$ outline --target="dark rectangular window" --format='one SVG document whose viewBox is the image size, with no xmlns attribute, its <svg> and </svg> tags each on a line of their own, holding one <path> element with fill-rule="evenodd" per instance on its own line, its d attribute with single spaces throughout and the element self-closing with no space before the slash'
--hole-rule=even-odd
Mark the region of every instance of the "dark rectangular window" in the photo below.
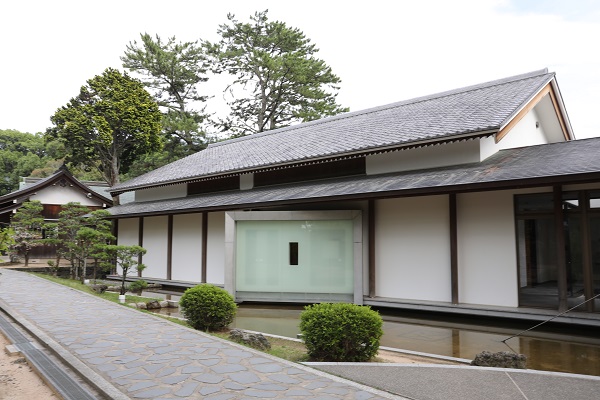
<svg viewBox="0 0 600 400">
<path fill-rule="evenodd" d="M 254 187 L 280 184 L 330 178 L 365 174 L 365 157 L 359 158 L 355 158 L 337 161 L 326 162 L 269 171 L 259 172 L 254 174 Z"/>
<path fill-rule="evenodd" d="M 298 242 L 289 242 L 289 259 L 290 265 L 298 265 Z"/>
<path fill-rule="evenodd" d="M 232 176 L 223 178 L 207 180 L 198 182 L 188 183 L 188 196 L 191 195 L 201 194 L 205 193 L 239 189 L 240 184 L 239 181 L 239 176 Z"/>
</svg>

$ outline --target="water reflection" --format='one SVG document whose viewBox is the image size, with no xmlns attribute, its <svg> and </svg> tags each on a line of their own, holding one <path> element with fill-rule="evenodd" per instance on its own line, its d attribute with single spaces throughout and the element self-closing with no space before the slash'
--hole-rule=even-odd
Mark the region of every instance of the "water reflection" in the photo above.
<svg viewBox="0 0 600 400">
<path fill-rule="evenodd" d="M 593 337 L 575 337 L 563 334 L 546 333 L 540 332 L 535 334 L 540 336 L 524 336 L 508 340 L 506 345 L 501 341 L 520 330 L 465 324 L 433 321 L 424 319 L 389 317 L 384 315 L 384 334 L 381 340 L 383 346 L 468 359 L 473 359 L 476 354 L 485 350 L 493 352 L 510 351 L 526 354 L 528 358 L 528 368 L 551 371 L 576 373 L 600 376 L 600 340 Z M 249 305 L 241 304 L 235 320 L 231 326 L 243 329 L 263 332 L 288 337 L 295 338 L 298 333 L 299 316 L 304 307 L 295 306 Z M 170 313 L 178 317 L 177 310 Z M 170 312 L 166 309 L 162 313 Z"/>
</svg>

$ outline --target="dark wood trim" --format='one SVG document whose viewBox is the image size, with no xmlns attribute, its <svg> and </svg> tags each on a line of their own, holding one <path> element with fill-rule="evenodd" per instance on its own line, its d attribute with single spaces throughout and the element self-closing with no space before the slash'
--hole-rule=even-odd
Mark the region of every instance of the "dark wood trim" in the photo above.
<svg viewBox="0 0 600 400">
<path fill-rule="evenodd" d="M 592 262 L 592 258 L 591 239 L 589 223 L 589 191 L 581 191 L 579 194 L 579 201 L 581 212 L 580 216 L 581 226 L 581 239 L 582 263 L 584 283 L 584 294 L 586 300 L 591 299 L 594 295 L 593 269 Z M 594 312 L 594 301 L 590 301 L 586 303 L 586 311 L 590 312 Z"/>
<path fill-rule="evenodd" d="M 457 248 L 458 244 L 457 221 L 457 203 L 456 194 L 453 193 L 449 195 L 449 214 L 450 240 L 451 284 L 451 294 L 452 304 L 459 304 L 459 295 L 458 272 L 458 255 Z"/>
<path fill-rule="evenodd" d="M 562 312 L 567 310 L 567 281 L 565 241 L 564 217 L 564 212 L 562 204 L 562 188 L 559 184 L 553 187 L 554 201 L 554 216 L 556 240 L 557 277 L 558 281 L 557 283 L 559 295 L 559 311 Z"/>
<path fill-rule="evenodd" d="M 172 261 L 173 239 L 173 215 L 168 215 L 167 238 L 167 259 L 166 263 L 167 267 L 166 280 L 172 280 Z"/>
<path fill-rule="evenodd" d="M 368 293 L 369 297 L 374 298 L 376 295 L 376 255 L 375 246 L 376 210 L 376 200 L 369 200 L 368 203 Z"/>
<path fill-rule="evenodd" d="M 202 230 L 201 261 L 201 283 L 207 283 L 207 248 L 208 222 L 208 218 L 209 212 L 202 212 Z"/>
<path fill-rule="evenodd" d="M 144 217 L 140 217 L 139 219 L 138 228 L 138 245 L 143 248 L 143 240 L 144 234 L 143 236 L 144 224 Z M 143 262 L 143 256 L 141 253 L 138 257 L 138 264 L 142 264 Z M 142 277 L 142 272 L 138 270 L 138 277 Z"/>
<path fill-rule="evenodd" d="M 555 185 L 570 184 L 596 183 L 600 182 L 600 172 L 582 174 L 564 175 L 557 177 L 550 177 L 512 180 L 447 186 L 397 190 L 385 192 L 370 192 L 353 195 L 325 196 L 314 198 L 282 200 L 267 202 L 245 203 L 217 206 L 199 207 L 182 210 L 165 210 L 114 216 L 108 217 L 113 219 L 143 216 L 156 216 L 174 214 L 187 214 L 208 211 L 212 212 L 245 209 L 249 208 L 256 209 L 286 205 L 344 201 L 354 200 L 353 201 L 421 196 L 432 195 L 443 195 L 453 193 L 462 193 L 492 191 L 541 187 L 551 187 Z"/>
</svg>

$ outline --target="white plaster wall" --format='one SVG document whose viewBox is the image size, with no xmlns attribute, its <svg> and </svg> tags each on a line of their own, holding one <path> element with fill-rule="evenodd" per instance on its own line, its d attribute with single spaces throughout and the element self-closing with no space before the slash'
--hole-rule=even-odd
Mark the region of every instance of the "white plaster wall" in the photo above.
<svg viewBox="0 0 600 400">
<path fill-rule="evenodd" d="M 512 148 L 559 142 L 564 141 L 564 137 L 553 108 L 548 110 L 550 100 L 547 96 L 530 111 L 496 144 L 494 136 L 480 139 L 480 154 L 481 160 L 484 160 L 500 150 Z M 539 123 L 539 127 L 536 127 L 536 123 Z"/>
<path fill-rule="evenodd" d="M 452 165 L 462 164 L 479 161 L 479 145 L 477 140 L 468 140 L 464 141 L 430 146 L 372 155 L 366 157 L 366 171 L 367 175 L 379 174 L 391 172 L 397 172 Z"/>
<path fill-rule="evenodd" d="M 34 200 L 38 200 L 43 204 L 65 204 L 69 202 L 78 202 L 82 205 L 87 206 L 103 206 L 103 203 L 93 198 L 91 199 L 86 196 L 88 192 L 83 192 L 80 188 L 73 186 L 62 187 L 59 185 L 54 186 L 49 186 L 39 191 L 29 199 Z"/>
<path fill-rule="evenodd" d="M 139 233 L 139 218 L 126 218 L 124 219 L 119 219 L 118 224 L 118 230 L 117 243 L 120 245 L 138 245 Z"/>
<path fill-rule="evenodd" d="M 380 200 L 376 202 L 376 296 L 392 298 L 451 302 L 449 218 L 448 196 L 428 196 Z"/>
<path fill-rule="evenodd" d="M 187 196 L 187 183 L 172 185 L 168 186 L 152 188 L 140 190 L 135 191 L 135 201 L 138 202 L 152 201 L 176 198 L 185 197 Z"/>
<path fill-rule="evenodd" d="M 224 274 L 225 256 L 225 212 L 215 212 L 213 213 L 208 213 L 208 220 L 207 253 L 207 282 L 214 284 L 224 284 L 225 280 Z"/>
<path fill-rule="evenodd" d="M 202 214 L 199 213 L 195 214 L 190 214 L 176 215 L 173 217 L 172 260 L 172 271 L 171 276 L 173 280 L 200 282 L 201 278 L 202 236 Z"/>
<path fill-rule="evenodd" d="M 240 175 L 240 190 L 245 190 L 252 189 L 254 186 L 254 176 L 253 172 L 248 174 L 244 174 Z"/>
<path fill-rule="evenodd" d="M 168 216 L 157 216 L 155 217 L 145 217 L 143 231 L 143 247 L 148 251 L 143 257 L 143 262 L 146 266 L 141 276 L 153 278 L 166 279 L 167 265 L 168 226 Z"/>
<path fill-rule="evenodd" d="M 517 262 L 514 207 L 513 198 L 515 191 L 497 191 L 493 192 L 469 193 L 457 195 L 458 253 L 459 303 L 518 307 Z"/>
</svg>

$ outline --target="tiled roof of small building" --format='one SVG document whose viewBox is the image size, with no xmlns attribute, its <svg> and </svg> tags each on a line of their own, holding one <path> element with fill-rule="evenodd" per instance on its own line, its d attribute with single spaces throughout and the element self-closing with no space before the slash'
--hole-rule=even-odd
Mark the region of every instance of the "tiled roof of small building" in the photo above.
<svg viewBox="0 0 600 400">
<path fill-rule="evenodd" d="M 554 74 L 540 69 L 534 72 L 387 105 L 362 111 L 347 113 L 323 119 L 213 144 L 204 150 L 113 187 L 110 192 L 119 193 L 134 189 L 178 182 L 204 177 L 243 172 L 324 158 L 340 157 L 382 149 L 407 146 L 469 136 L 495 133 L 508 123 L 514 115 L 547 84 L 554 78 Z"/>
<path fill-rule="evenodd" d="M 108 209 L 115 216 L 174 213 L 209 210 L 241 209 L 239 208 L 305 203 L 314 201 L 333 200 L 345 198 L 363 199 L 380 197 L 455 192 L 471 190 L 496 190 L 529 186 L 550 186 L 554 184 L 567 184 L 600 178 L 600 138 L 588 139 L 502 150 L 482 162 L 449 167 L 367 176 L 359 176 L 300 183 L 208 194 L 168 200 L 125 204 Z"/>
</svg>

